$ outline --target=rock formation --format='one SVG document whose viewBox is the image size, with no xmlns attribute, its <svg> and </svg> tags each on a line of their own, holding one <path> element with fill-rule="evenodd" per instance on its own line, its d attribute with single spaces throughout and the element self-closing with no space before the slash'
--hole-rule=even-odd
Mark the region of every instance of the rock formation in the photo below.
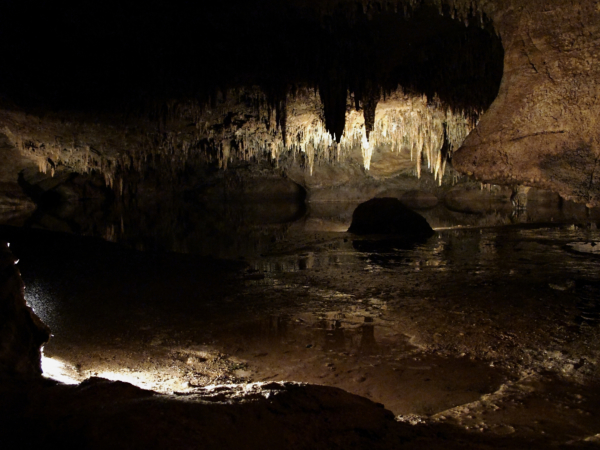
<svg viewBox="0 0 600 450">
<path fill-rule="evenodd" d="M 7 190 L 16 184 L 18 172 L 38 170 L 48 179 L 63 173 L 100 173 L 117 194 L 136 194 L 139 181 L 159 172 L 162 184 L 181 184 L 183 178 L 202 176 L 193 168 L 208 164 L 225 170 L 235 161 L 269 160 L 306 188 L 335 185 L 355 172 L 363 179 L 392 177 L 409 170 L 418 176 L 424 166 L 442 183 L 450 166 L 487 183 L 544 187 L 591 206 L 597 203 L 596 165 L 598 146 L 594 120 L 597 115 L 595 33 L 599 10 L 593 1 L 580 1 L 568 6 L 556 0 L 517 1 L 365 1 L 359 4 L 342 0 L 319 2 L 294 0 L 243 6 L 234 1 L 204 9 L 180 9 L 159 3 L 144 16 L 123 7 L 116 20 L 97 10 L 40 7 L 27 17 L 32 31 L 17 46 L 3 39 L 7 63 L 3 71 L 0 121 L 6 141 L 2 179 Z M 4 10 L 5 37 L 25 26 L 24 11 L 14 4 Z M 201 44 L 229 22 L 237 37 L 226 35 L 213 47 Z M 45 70 L 31 70 L 17 59 L 25 54 Z M 258 33 L 252 22 L 273 28 L 271 34 Z M 315 173 L 315 166 L 327 167 L 332 176 Z M 373 154 L 390 154 L 374 166 Z M 53 20 L 61 33 L 50 33 Z M 54 46 L 63 46 L 59 54 L 52 56 Z M 192 31 L 194 19 L 203 25 Z M 151 29 L 163 30 L 151 38 Z M 404 164 L 391 163 L 398 156 Z"/>
<path fill-rule="evenodd" d="M 598 99 L 598 29 L 600 22 L 600 7 L 597 2 L 578 2 L 544 1 L 522 2 L 499 2 L 491 16 L 505 48 L 504 73 L 498 96 L 453 159 L 454 168 L 486 182 L 501 184 L 520 184 L 551 189 L 567 199 L 574 199 L 594 207 L 599 201 L 598 165 L 600 154 L 597 119 L 600 112 L 600 103 Z"/>
<path fill-rule="evenodd" d="M 41 376 L 41 347 L 48 339 L 50 334 L 48 329 L 26 304 L 23 295 L 23 283 L 16 265 L 18 261 L 9 250 L 9 244 L 0 241 L 0 377 L 33 378 Z"/>
</svg>

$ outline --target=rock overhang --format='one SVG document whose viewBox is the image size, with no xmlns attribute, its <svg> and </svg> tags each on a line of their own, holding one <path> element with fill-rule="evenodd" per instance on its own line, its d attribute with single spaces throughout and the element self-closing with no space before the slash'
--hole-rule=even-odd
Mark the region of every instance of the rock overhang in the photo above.
<svg viewBox="0 0 600 450">
<path fill-rule="evenodd" d="M 231 2 L 199 8 L 158 2 L 143 12 L 120 6 L 113 15 L 108 7 L 40 8 L 27 17 L 34 27 L 17 45 L 3 38 L 9 69 L 3 72 L 2 124 L 13 145 L 43 171 L 98 171 L 120 192 L 133 171 L 143 171 L 147 165 L 171 166 L 171 173 L 200 162 L 226 167 L 229 160 L 265 158 L 287 168 L 286 154 L 311 172 L 315 164 L 349 164 L 342 156 L 360 150 L 355 159 L 368 170 L 374 146 L 403 145 L 418 174 L 423 163 L 437 175 L 445 170 L 443 161 L 483 182 L 529 185 L 556 190 L 564 197 L 593 205 L 597 203 L 596 169 L 598 149 L 596 126 L 594 24 L 599 12 L 594 2 L 581 1 L 568 8 L 555 0 L 456 2 L 318 2 L 295 0 L 287 2 Z M 412 133 L 390 133 L 381 121 L 400 123 L 396 99 L 424 105 L 409 111 L 420 118 Z M 4 36 L 22 29 L 23 21 L 5 19 Z M 6 18 L 19 18 L 20 7 L 13 5 Z M 31 70 L 22 60 L 31 61 L 44 70 Z M 470 132 L 461 150 L 455 152 Z"/>
</svg>

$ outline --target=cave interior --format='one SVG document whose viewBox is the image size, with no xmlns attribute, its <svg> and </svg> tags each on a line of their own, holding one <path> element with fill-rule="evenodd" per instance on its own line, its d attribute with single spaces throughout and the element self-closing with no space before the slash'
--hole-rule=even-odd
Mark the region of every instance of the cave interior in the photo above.
<svg viewBox="0 0 600 450">
<path fill-rule="evenodd" d="M 593 448 L 600 443 L 600 292 L 599 263 L 600 183 L 599 86 L 600 8 L 595 1 L 509 0 L 230 0 L 205 4 L 183 1 L 121 2 L 11 0 L 0 5 L 0 175 L 0 427 L 10 448 L 58 447 L 101 448 L 549 448 Z"/>
</svg>

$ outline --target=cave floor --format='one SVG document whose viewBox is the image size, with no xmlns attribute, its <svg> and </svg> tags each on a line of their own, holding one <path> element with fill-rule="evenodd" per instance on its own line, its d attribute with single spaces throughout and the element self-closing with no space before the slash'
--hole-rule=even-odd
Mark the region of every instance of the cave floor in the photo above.
<svg viewBox="0 0 600 450">
<path fill-rule="evenodd" d="M 600 376 L 600 289 L 599 254 L 600 232 L 594 223 L 574 224 L 534 224 L 497 227 L 444 229 L 422 246 L 381 238 L 357 238 L 344 232 L 301 232 L 275 243 L 268 254 L 242 261 L 224 262 L 189 255 L 140 253 L 101 241 L 5 227 L 1 230 L 15 243 L 11 248 L 18 257 L 26 288 L 26 298 L 55 334 L 45 348 L 44 371 L 53 376 L 79 381 L 93 375 L 126 381 L 158 391 L 188 393 L 207 385 L 260 381 L 291 380 L 338 387 L 381 403 L 405 422 L 444 422 L 478 432 L 523 437 L 548 436 L 552 442 L 600 441 Z"/>
</svg>

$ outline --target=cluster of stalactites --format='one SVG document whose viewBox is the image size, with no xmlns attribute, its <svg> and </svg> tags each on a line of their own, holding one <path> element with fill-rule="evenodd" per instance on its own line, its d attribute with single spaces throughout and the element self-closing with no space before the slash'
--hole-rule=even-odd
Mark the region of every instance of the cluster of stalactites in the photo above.
<svg viewBox="0 0 600 450">
<path fill-rule="evenodd" d="M 349 137 L 361 144 L 365 170 L 369 168 L 373 149 L 385 145 L 391 146 L 392 150 L 399 152 L 405 150 L 410 152 L 411 160 L 415 162 L 417 177 L 421 176 L 422 165 L 424 162 L 441 185 L 448 157 L 458 148 L 476 124 L 461 112 L 457 113 L 442 107 L 438 101 L 429 102 L 425 96 L 407 96 L 399 92 L 389 98 L 376 109 L 374 128 L 367 140 L 363 122 L 362 126 L 356 126 L 357 120 L 352 128 L 352 133 Z M 348 122 L 353 123 L 350 116 Z"/>
<path fill-rule="evenodd" d="M 393 150 L 400 151 L 406 147 L 410 152 L 411 160 L 415 162 L 417 175 L 420 179 L 423 161 L 441 184 L 448 158 L 462 143 L 476 124 L 462 112 L 455 112 L 440 105 L 438 101 L 428 102 L 426 96 L 404 98 L 404 106 L 388 108 L 376 115 L 376 121 L 373 139 L 374 146 L 380 143 L 391 143 Z"/>
<path fill-rule="evenodd" d="M 82 174 L 99 173 L 104 177 L 105 184 L 116 192 L 122 195 L 125 185 L 123 175 L 125 169 L 133 168 L 141 173 L 151 151 L 143 151 L 135 150 L 130 153 L 117 149 L 109 152 L 101 146 L 97 149 L 83 142 L 90 141 L 89 136 L 84 134 L 68 133 L 73 136 L 69 139 L 55 135 L 49 139 L 48 133 L 37 133 L 25 128 L 17 130 L 5 126 L 2 130 L 15 148 L 26 158 L 36 165 L 40 173 L 49 174 L 52 178 L 59 169 Z M 53 129 L 58 122 L 57 120 L 49 121 L 49 128 Z M 178 142 L 177 147 L 182 147 Z M 151 148 L 150 144 L 145 148 Z"/>
<path fill-rule="evenodd" d="M 417 176 L 421 175 L 422 165 L 426 164 L 441 184 L 448 155 L 460 146 L 475 124 L 461 112 L 454 112 L 441 106 L 438 101 L 421 96 L 410 96 L 399 90 L 377 103 L 372 131 L 368 134 L 363 111 L 356 111 L 353 97 L 348 95 L 344 131 L 339 143 L 327 130 L 320 96 L 315 89 L 305 88 L 288 95 L 285 102 L 285 126 L 278 120 L 275 108 L 259 88 L 230 90 L 212 107 L 202 107 L 192 102 L 171 105 L 163 132 L 124 134 L 118 140 L 124 147 L 111 152 L 103 148 L 95 149 L 84 143 L 92 140 L 85 129 L 70 142 L 37 138 L 31 132 L 23 136 L 8 129 L 3 130 L 17 148 L 37 163 L 41 172 L 53 174 L 57 165 L 81 173 L 97 171 L 103 174 L 107 185 L 122 195 L 125 175 L 129 170 L 141 173 L 152 164 L 159 164 L 161 173 L 175 176 L 193 160 L 213 161 L 225 171 L 231 161 L 270 160 L 278 163 L 283 155 L 303 161 L 308 173 L 312 175 L 315 165 L 321 162 L 340 163 L 356 148 L 361 149 L 364 168 L 369 171 L 374 149 L 380 146 L 390 146 L 393 150 L 410 152 Z M 195 125 L 182 132 L 181 123 Z"/>
<path fill-rule="evenodd" d="M 445 10 L 449 12 L 451 18 L 459 20 L 463 22 L 468 27 L 473 18 L 478 20 L 480 26 L 483 26 L 485 22 L 484 18 L 486 6 L 491 2 L 479 0 L 433 0 L 433 2 L 437 7 L 440 13 L 443 14 Z"/>
<path fill-rule="evenodd" d="M 276 124 L 275 113 L 266 101 L 256 102 L 258 106 L 256 114 L 237 127 L 227 131 L 221 130 L 220 143 L 217 144 L 217 160 L 220 168 L 227 168 L 228 160 L 232 159 L 245 160 L 267 156 L 277 162 L 283 153 L 290 153 L 294 158 L 299 155 L 303 156 L 306 169 L 311 176 L 317 159 L 331 162 L 340 161 L 354 147 L 358 146 L 362 149 L 365 168 L 369 169 L 373 146 L 368 142 L 363 113 L 351 109 L 351 101 L 349 97 L 344 131 L 339 143 L 327 129 L 324 119 L 323 106 L 317 91 L 313 89 L 305 89 L 288 96 L 286 103 L 286 125 L 284 130 Z M 218 142 L 220 137 L 211 132 L 210 138 Z M 227 97 L 235 98 L 234 94 Z"/>
<path fill-rule="evenodd" d="M 323 109 L 317 93 L 312 90 L 307 90 L 287 99 L 287 121 L 284 140 L 281 128 L 276 125 L 273 112 L 260 107 L 258 114 L 238 127 L 227 131 L 222 130 L 217 153 L 218 166 L 225 169 L 230 159 L 248 160 L 267 155 L 276 162 L 284 152 L 304 155 L 306 170 L 312 174 L 316 160 L 341 161 L 354 148 L 361 148 L 364 169 L 369 170 L 374 148 L 384 145 L 390 145 L 393 151 L 409 151 L 417 173 L 420 178 L 423 164 L 430 170 L 441 185 L 448 156 L 459 147 L 475 125 L 474 121 L 461 112 L 455 112 L 441 106 L 434 98 L 431 102 L 424 96 L 409 96 L 399 91 L 380 102 L 376 110 L 373 129 L 368 136 L 365 124 L 364 112 L 355 110 L 352 99 L 348 96 L 345 128 L 339 143 L 327 130 L 323 118 Z M 219 140 L 213 132 L 211 139 Z"/>
<path fill-rule="evenodd" d="M 325 127 L 323 116 L 323 108 L 317 92 L 312 89 L 300 90 L 293 95 L 289 95 L 285 103 L 286 115 L 285 128 L 277 118 L 276 111 L 272 104 L 259 89 L 231 90 L 224 96 L 225 100 L 216 107 L 205 111 L 197 117 L 197 130 L 198 140 L 209 143 L 205 153 L 207 158 L 215 160 L 219 168 L 227 169 L 228 163 L 233 160 L 249 161 L 255 159 L 269 158 L 277 163 L 283 153 L 290 153 L 294 156 L 303 154 L 307 171 L 312 174 L 316 158 L 332 154 L 339 154 L 340 149 Z M 226 127 L 221 126 L 224 117 L 229 117 L 230 124 Z M 232 110 L 237 113 L 231 118 Z"/>
<path fill-rule="evenodd" d="M 348 97 L 345 128 L 339 144 L 327 130 L 323 118 L 323 109 L 317 93 L 311 90 L 307 90 L 288 99 L 286 135 L 284 140 L 281 128 L 276 125 L 273 112 L 260 107 L 258 115 L 237 128 L 227 132 L 221 131 L 222 136 L 217 155 L 219 167 L 226 168 L 229 160 L 234 158 L 245 160 L 266 155 L 277 161 L 284 152 L 303 154 L 307 171 L 312 174 L 316 160 L 340 161 L 354 148 L 359 147 L 362 153 L 364 169 L 369 170 L 374 148 L 388 144 L 395 151 L 408 150 L 415 164 L 417 176 L 421 176 L 422 164 L 426 164 L 441 185 L 448 156 L 459 147 L 476 124 L 464 114 L 442 107 L 437 100 L 430 101 L 424 96 L 409 96 L 399 91 L 380 104 L 376 110 L 373 130 L 367 135 L 363 111 L 352 109 L 352 99 Z M 212 139 L 219 138 L 213 134 Z"/>
<path fill-rule="evenodd" d="M 104 157 L 97 151 L 88 145 L 80 146 L 74 140 L 67 142 L 55 135 L 53 142 L 39 140 L 34 137 L 17 133 L 5 126 L 2 131 L 21 154 L 25 156 L 36 164 L 40 173 L 49 174 L 54 177 L 56 168 L 60 165 L 80 173 L 89 173 L 94 170 L 98 170 L 104 175 L 107 186 L 114 188 L 114 182 L 118 164 L 112 159 Z"/>
<path fill-rule="evenodd" d="M 486 0 L 360 0 L 361 10 L 357 11 L 351 8 L 343 9 L 339 8 L 340 1 L 332 0 L 327 5 L 324 1 L 320 8 L 320 11 L 323 17 L 329 16 L 335 13 L 346 12 L 348 21 L 353 21 L 357 13 L 366 15 L 369 18 L 382 11 L 391 12 L 402 15 L 406 18 L 410 17 L 417 8 L 426 5 L 431 5 L 437 8 L 441 16 L 447 14 L 453 19 L 461 21 L 467 26 L 476 21 L 482 28 L 485 23 L 485 16 L 494 9 L 494 2 Z"/>
</svg>

